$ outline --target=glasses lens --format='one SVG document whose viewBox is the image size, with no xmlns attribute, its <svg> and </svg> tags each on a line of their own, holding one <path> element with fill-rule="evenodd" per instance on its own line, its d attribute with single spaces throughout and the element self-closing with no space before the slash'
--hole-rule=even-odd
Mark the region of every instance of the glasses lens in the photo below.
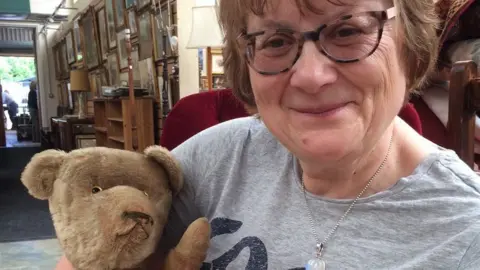
<svg viewBox="0 0 480 270">
<path fill-rule="evenodd" d="M 339 20 L 323 29 L 320 34 L 320 42 L 322 47 L 326 54 L 337 60 L 345 61 L 361 59 L 369 55 L 374 51 L 378 44 L 380 33 L 380 25 L 379 21 L 376 17 L 369 15 L 360 15 Z"/>
<path fill-rule="evenodd" d="M 248 42 L 247 51 L 247 57 L 250 64 L 256 71 L 267 73 L 274 73 L 279 72 L 291 67 L 298 53 L 298 37 L 296 37 L 294 32 L 285 30 L 278 30 L 274 31 L 266 31 L 261 34 L 252 36 Z"/>
</svg>

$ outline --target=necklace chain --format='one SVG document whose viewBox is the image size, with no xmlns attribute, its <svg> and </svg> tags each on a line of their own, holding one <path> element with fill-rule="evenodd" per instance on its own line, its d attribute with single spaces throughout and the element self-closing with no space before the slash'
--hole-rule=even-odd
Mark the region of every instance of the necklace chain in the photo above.
<svg viewBox="0 0 480 270">
<path fill-rule="evenodd" d="M 307 198 L 305 184 L 303 178 L 301 182 L 305 200 L 306 207 L 308 211 L 310 222 L 311 228 L 315 238 L 316 244 L 316 257 L 320 258 L 325 247 L 326 243 L 336 231 L 339 227 L 342 222 L 351 211 L 354 206 L 361 197 L 370 186 L 373 181 L 385 165 L 391 150 L 392 143 L 393 139 L 393 135 L 390 139 L 389 146 L 385 157 L 383 161 L 362 190 L 350 205 L 343 215 L 337 222 L 327 235 L 322 242 L 319 241 L 320 239 L 315 228 L 315 223 L 313 218 L 313 214 L 309 206 Z"/>
</svg>

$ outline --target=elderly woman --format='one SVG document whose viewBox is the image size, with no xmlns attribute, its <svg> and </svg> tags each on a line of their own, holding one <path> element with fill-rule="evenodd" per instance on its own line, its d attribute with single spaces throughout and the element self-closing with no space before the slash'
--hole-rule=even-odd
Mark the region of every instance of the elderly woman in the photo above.
<svg viewBox="0 0 480 270">
<path fill-rule="evenodd" d="M 205 215 L 212 224 L 211 248 L 204 264 L 205 269 L 365 269 L 478 269 L 480 262 L 480 178 L 452 152 L 441 148 L 423 138 L 396 116 L 412 90 L 418 88 L 434 66 L 437 49 L 434 8 L 431 0 L 362 1 L 354 0 L 303 0 L 222 0 L 220 6 L 221 20 L 227 36 L 224 54 L 226 75 L 238 97 L 246 104 L 257 109 L 259 117 L 249 117 L 226 122 L 204 131 L 177 147 L 173 152 L 182 164 L 186 186 L 174 203 L 165 235 L 173 245 L 191 221 Z"/>
</svg>

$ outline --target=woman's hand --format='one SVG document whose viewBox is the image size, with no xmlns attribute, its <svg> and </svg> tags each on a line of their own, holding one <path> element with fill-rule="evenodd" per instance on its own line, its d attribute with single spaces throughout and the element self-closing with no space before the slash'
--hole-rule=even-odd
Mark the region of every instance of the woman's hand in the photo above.
<svg viewBox="0 0 480 270">
<path fill-rule="evenodd" d="M 67 259 L 65 256 L 62 256 L 56 266 L 55 270 L 74 270 L 73 266 L 72 265 Z"/>
</svg>

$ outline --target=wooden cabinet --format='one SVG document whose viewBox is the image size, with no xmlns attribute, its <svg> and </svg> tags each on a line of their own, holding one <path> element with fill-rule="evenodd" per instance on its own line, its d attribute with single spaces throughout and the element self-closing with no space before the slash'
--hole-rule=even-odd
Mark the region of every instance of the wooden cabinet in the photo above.
<svg viewBox="0 0 480 270">
<path fill-rule="evenodd" d="M 103 98 L 94 100 L 94 105 L 96 145 L 100 146 L 137 151 L 142 151 L 147 147 L 154 144 L 154 110 L 153 112 L 154 99 L 147 97 L 138 97 L 135 99 L 136 103 L 136 120 L 132 121 L 128 97 L 111 99 Z"/>
<path fill-rule="evenodd" d="M 93 134 L 93 126 L 94 122 L 93 118 L 80 119 L 76 117 L 60 117 L 58 118 L 51 118 L 52 133 L 54 134 L 54 148 L 63 150 L 67 152 L 76 149 L 80 147 L 77 144 L 77 136 Z"/>
</svg>

